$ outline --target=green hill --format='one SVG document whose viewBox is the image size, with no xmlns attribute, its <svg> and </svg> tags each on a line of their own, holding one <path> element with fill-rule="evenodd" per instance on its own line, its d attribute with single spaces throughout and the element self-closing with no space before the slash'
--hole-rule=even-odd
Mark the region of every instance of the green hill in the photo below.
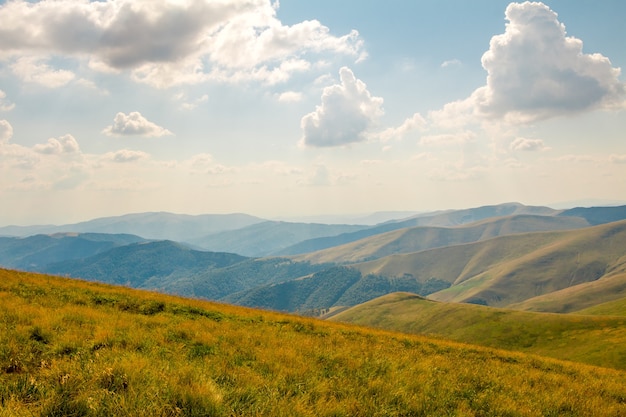
<svg viewBox="0 0 626 417">
<path fill-rule="evenodd" d="M 381 297 L 351 308 L 332 316 L 330 320 L 377 327 L 404 332 L 438 336 L 457 341 L 497 348 L 514 350 L 602 366 L 626 369 L 626 317 L 573 315 L 569 314 L 537 313 L 492 308 L 478 305 L 435 302 L 409 293 L 397 293 Z"/>
<path fill-rule="evenodd" d="M 520 416 L 613 416 L 626 414 L 626 372 L 427 338 L 296 317 L 54 277 L 0 270 L 0 415 L 7 416 L 233 416 L 473 416 L 477 415 Z"/>
</svg>

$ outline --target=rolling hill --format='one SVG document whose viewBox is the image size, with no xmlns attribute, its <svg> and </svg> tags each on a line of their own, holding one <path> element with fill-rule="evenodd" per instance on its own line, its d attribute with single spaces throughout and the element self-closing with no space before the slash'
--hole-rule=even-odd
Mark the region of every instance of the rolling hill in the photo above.
<svg viewBox="0 0 626 417">
<path fill-rule="evenodd" d="M 626 316 L 599 316 L 524 312 L 467 304 L 437 302 L 407 293 L 394 293 L 372 300 L 341 312 L 328 319 L 404 332 L 437 336 L 461 342 L 519 351 L 614 368 L 626 369 Z"/>
<path fill-rule="evenodd" d="M 35 274 L 0 270 L 0 415 L 81 416 L 267 416 L 359 416 L 524 415 L 613 416 L 626 414 L 626 374 L 622 371 L 411 335 L 395 333 L 181 298 Z"/>
</svg>

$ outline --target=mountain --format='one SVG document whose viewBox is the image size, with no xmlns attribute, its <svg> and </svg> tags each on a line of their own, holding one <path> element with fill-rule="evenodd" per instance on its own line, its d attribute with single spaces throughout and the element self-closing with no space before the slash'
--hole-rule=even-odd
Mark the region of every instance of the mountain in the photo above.
<svg viewBox="0 0 626 417">
<path fill-rule="evenodd" d="M 592 225 L 596 225 L 618 221 L 626 219 L 626 205 L 611 207 L 591 207 L 585 208 L 581 207 L 565 210 L 557 215 L 561 216 L 567 216 L 584 218 L 586 220 Z"/>
<path fill-rule="evenodd" d="M 221 232 L 193 239 L 185 240 L 205 250 L 230 252 L 252 257 L 258 257 L 272 255 L 277 255 L 280 250 L 301 241 L 322 236 L 332 236 L 347 232 L 360 230 L 368 227 L 360 225 L 334 225 L 307 223 L 298 223 L 267 221 L 236 230 Z"/>
<path fill-rule="evenodd" d="M 446 341 L 442 339 L 373 329 L 221 304 L 56 277 L 0 270 L 0 327 L 0 415 L 7 416 L 303 416 L 579 416 L 617 416 L 626 414 L 626 371 L 603 368 L 572 362 Z M 611 342 L 612 334 L 597 334 L 596 346 Z M 552 338 L 555 346 L 572 339 Z"/>
<path fill-rule="evenodd" d="M 245 257 L 234 254 L 197 251 L 172 241 L 156 241 L 154 242 L 142 242 L 114 248 L 108 251 L 89 257 L 77 260 L 70 260 L 48 265 L 41 269 L 47 273 L 57 274 L 138 288 L 158 289 L 166 283 L 175 279 L 184 277 L 195 272 L 224 267 L 243 261 Z"/>
<path fill-rule="evenodd" d="M 584 219 L 576 217 L 562 217 L 531 215 L 512 215 L 514 216 L 492 218 L 456 227 L 430 227 L 422 226 L 406 228 L 378 234 L 343 245 L 298 256 L 294 259 L 314 262 L 353 263 L 381 258 L 389 255 L 415 252 L 435 248 L 479 241 L 499 236 L 540 231 L 567 230 L 588 227 L 589 223 Z M 398 224 L 385 225 L 394 226 Z"/>
<path fill-rule="evenodd" d="M 12 226 L 0 227 L 0 235 L 21 236 L 28 236 L 34 234 L 50 234 L 64 232 L 117 234 L 121 233 L 137 235 L 147 239 L 186 241 L 213 233 L 240 228 L 264 221 L 265 220 L 244 214 L 222 214 L 188 215 L 159 212 L 139 213 L 120 216 L 100 218 L 79 223 L 57 226 Z"/>
<path fill-rule="evenodd" d="M 352 265 L 364 274 L 375 274 L 394 277 L 412 276 L 419 281 L 435 278 L 450 283 L 451 287 L 429 295 L 431 299 L 452 302 L 466 302 L 504 307 L 546 294 L 594 281 L 604 280 L 626 271 L 626 220 L 582 229 L 557 232 L 539 232 L 505 236 L 478 242 L 428 250 L 409 254 L 392 255 L 372 261 Z M 610 292 L 600 292 L 592 302 L 598 304 L 611 298 Z"/>
<path fill-rule="evenodd" d="M 493 308 L 478 305 L 435 302 L 409 293 L 395 293 L 372 300 L 341 312 L 329 318 L 331 320 L 381 328 L 389 330 L 440 337 L 461 342 L 530 353 L 562 359 L 584 362 L 598 366 L 626 369 L 626 336 L 625 317 L 535 313 Z M 603 336 L 611 333 L 611 337 Z"/>
<path fill-rule="evenodd" d="M 123 234 L 105 234 L 87 233 L 83 234 L 67 233 L 61 233 L 52 235 L 38 235 L 21 238 L 15 237 L 0 237 L 0 266 L 25 270 L 38 270 L 48 264 L 62 261 L 79 259 L 105 252 L 115 247 L 145 241 L 138 236 Z"/>
</svg>

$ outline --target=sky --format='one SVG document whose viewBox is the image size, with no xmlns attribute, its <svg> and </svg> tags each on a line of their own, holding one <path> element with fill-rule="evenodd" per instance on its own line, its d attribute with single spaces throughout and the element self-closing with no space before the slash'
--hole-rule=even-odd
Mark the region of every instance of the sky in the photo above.
<svg viewBox="0 0 626 417">
<path fill-rule="evenodd" d="M 620 68 L 626 68 L 626 1 L 563 0 L 513 3 L 499 0 L 382 1 L 216 0 L 9 0 L 0 2 L 0 225 L 61 224 L 120 214 L 153 211 L 181 213 L 246 213 L 266 218 L 365 213 L 390 210 L 422 211 L 470 207 L 514 201 L 532 206 L 581 201 L 626 201 L 626 79 Z"/>
</svg>

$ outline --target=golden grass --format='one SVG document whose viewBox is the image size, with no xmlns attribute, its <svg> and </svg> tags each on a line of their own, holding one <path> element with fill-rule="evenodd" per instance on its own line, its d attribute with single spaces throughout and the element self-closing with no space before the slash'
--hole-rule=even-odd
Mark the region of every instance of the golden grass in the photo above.
<svg viewBox="0 0 626 417">
<path fill-rule="evenodd" d="M 519 354 L 322 321 L 47 276 L 0 270 L 0 416 L 447 416 L 588 416 L 614 416 L 626 413 L 626 373 Z"/>
</svg>

